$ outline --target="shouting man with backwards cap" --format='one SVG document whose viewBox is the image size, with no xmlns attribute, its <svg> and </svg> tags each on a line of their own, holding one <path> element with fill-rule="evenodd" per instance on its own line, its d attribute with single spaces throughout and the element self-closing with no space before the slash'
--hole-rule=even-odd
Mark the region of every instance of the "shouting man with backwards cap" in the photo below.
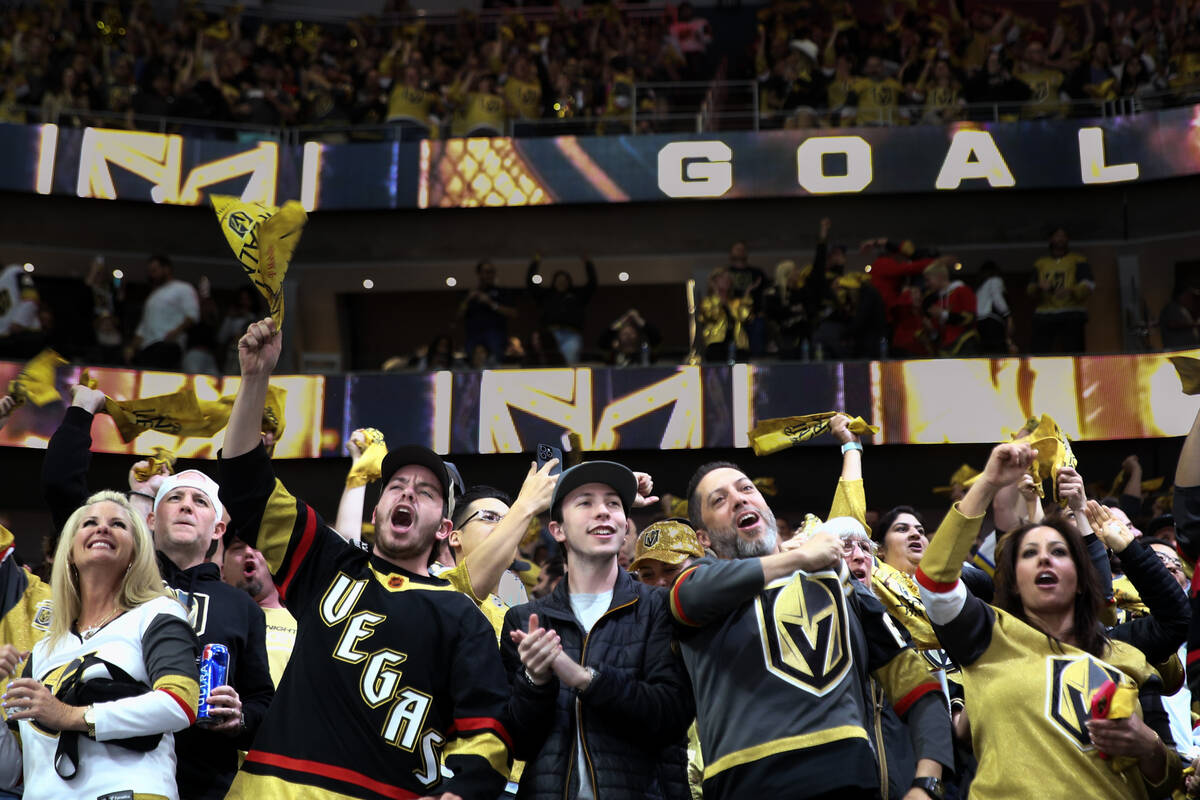
<svg viewBox="0 0 1200 800">
<path fill-rule="evenodd" d="M 221 453 L 222 499 L 229 508 L 233 533 L 264 554 L 282 598 L 299 623 L 296 647 L 267 718 L 234 783 L 228 798 L 327 798 L 331 800 L 435 797 L 444 800 L 499 797 L 511 765 L 509 734 L 500 720 L 509 691 L 492 629 L 472 600 L 428 572 L 435 541 L 451 533 L 452 485 L 443 461 L 427 447 L 395 447 L 382 462 L 382 491 L 373 512 L 376 535 L 373 553 L 343 539 L 302 501 L 290 495 L 275 476 L 258 434 L 270 376 L 280 354 L 280 336 L 270 318 L 252 324 L 238 344 L 242 378 Z"/>
<path fill-rule="evenodd" d="M 163 480 L 154 495 L 132 498 L 150 509 L 145 518 L 153 534 L 161 575 L 186 608 L 200 644 L 224 644 L 229 650 L 228 686 L 215 687 L 209 699 L 214 708 L 211 724 L 196 724 L 174 735 L 180 800 L 217 800 L 224 797 L 238 769 L 238 750 L 249 748 L 274 694 L 266 655 L 264 614 L 248 595 L 222 582 L 219 568 L 207 560 L 225 530 L 217 483 L 198 470 L 186 470 Z M 91 428 L 95 413 L 105 406 L 104 393 L 84 386 L 73 388 L 73 403 L 48 445 L 43 464 L 43 487 L 57 530 L 61 530 L 70 514 L 88 498 L 87 473 L 90 464 Z"/>
<path fill-rule="evenodd" d="M 703 788 L 705 798 L 766 797 L 864 799 L 880 797 L 881 789 L 868 680 L 873 675 L 886 689 L 898 713 L 907 716 L 916 745 L 917 777 L 905 800 L 941 800 L 941 768 L 954 764 L 947 702 L 918 655 L 904 645 L 886 623 L 882 606 L 845 568 L 842 539 L 825 529 L 802 541 L 797 537 L 780 547 L 773 513 L 757 488 L 741 468 L 724 461 L 700 466 L 688 486 L 688 513 L 701 543 L 713 550 L 720 558 L 705 558 L 682 572 L 670 592 L 671 610 L 680 625 L 680 644 L 696 697 L 699 735 L 705 762 Z"/>
<path fill-rule="evenodd" d="M 627 525 L 627 513 L 638 495 L 639 479 L 627 468 L 611 461 L 585 462 L 562 472 L 552 497 L 550 532 L 567 554 L 567 574 L 551 594 L 507 611 L 501 643 L 505 665 L 512 677 L 511 714 L 516 755 L 527 762 L 518 792 L 519 799 L 558 800 L 565 795 L 580 800 L 621 800 L 688 797 L 682 741 L 694 711 L 682 663 L 670 648 L 671 626 L 663 592 L 637 582 L 617 564 Z M 659 767 L 664 747 L 677 746 L 674 775 Z"/>
</svg>

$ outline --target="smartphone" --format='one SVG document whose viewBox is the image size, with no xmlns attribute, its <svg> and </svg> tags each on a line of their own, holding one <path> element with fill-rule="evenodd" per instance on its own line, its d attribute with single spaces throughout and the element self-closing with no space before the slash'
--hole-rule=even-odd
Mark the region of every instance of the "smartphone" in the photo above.
<svg viewBox="0 0 1200 800">
<path fill-rule="evenodd" d="M 560 474 L 562 470 L 563 456 L 561 449 L 547 444 L 539 444 L 537 447 L 537 466 L 539 470 L 549 461 L 556 458 L 559 462 L 552 469 L 549 475 L 555 475 Z"/>
</svg>

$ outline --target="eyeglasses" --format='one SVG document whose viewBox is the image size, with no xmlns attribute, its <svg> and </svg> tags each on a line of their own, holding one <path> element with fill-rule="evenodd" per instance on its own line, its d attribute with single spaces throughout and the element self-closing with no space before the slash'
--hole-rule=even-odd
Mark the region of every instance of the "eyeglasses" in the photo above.
<svg viewBox="0 0 1200 800">
<path fill-rule="evenodd" d="M 870 541 L 861 539 L 854 538 L 843 540 L 842 547 L 844 556 L 850 556 L 853 552 L 855 548 L 861 550 L 864 554 L 869 556 L 873 555 Z"/>
<path fill-rule="evenodd" d="M 504 519 L 505 515 L 495 511 L 487 509 L 480 509 L 473 513 L 459 525 L 460 529 L 464 528 L 470 522 L 478 517 L 480 521 L 486 524 L 493 525 L 498 523 Z"/>
<path fill-rule="evenodd" d="M 1162 553 L 1156 553 L 1158 557 L 1167 568 L 1168 570 L 1183 571 L 1182 563 L 1179 558 Z"/>
</svg>

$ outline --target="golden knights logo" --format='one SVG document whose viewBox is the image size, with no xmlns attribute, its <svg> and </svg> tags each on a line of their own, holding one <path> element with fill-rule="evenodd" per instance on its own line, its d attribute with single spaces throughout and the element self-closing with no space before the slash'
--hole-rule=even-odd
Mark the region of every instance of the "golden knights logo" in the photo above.
<svg viewBox="0 0 1200 800">
<path fill-rule="evenodd" d="M 1047 658 L 1047 696 L 1046 715 L 1083 751 L 1094 749 L 1084 723 L 1090 718 L 1091 701 L 1097 692 L 1108 679 L 1118 684 L 1123 678 L 1123 673 L 1092 658 L 1085 656 L 1063 656 Z"/>
<path fill-rule="evenodd" d="M 49 632 L 52 621 L 52 609 L 50 600 L 45 600 L 37 605 L 32 621 L 30 624 L 35 629 L 45 632 Z"/>
<path fill-rule="evenodd" d="M 960 668 L 948 655 L 944 650 L 938 649 L 931 650 L 919 650 L 918 652 L 931 667 L 934 670 L 940 670 L 946 672 L 947 674 L 959 672 Z"/>
<path fill-rule="evenodd" d="M 70 661 L 51 670 L 37 680 L 48 688 L 52 694 L 57 694 L 62 686 L 70 681 L 77 679 L 86 659 L 90 656 L 94 656 L 98 652 L 94 650 L 77 657 Z M 30 724 L 41 733 L 50 737 L 55 737 L 59 734 L 58 730 L 44 727 L 36 720 L 30 719 Z"/>
<path fill-rule="evenodd" d="M 771 585 L 755 600 L 767 669 L 778 677 L 814 695 L 823 696 L 837 686 L 849 671 L 851 660 L 848 613 L 840 580 L 835 573 L 820 573 L 811 575 L 800 575 Z"/>
<path fill-rule="evenodd" d="M 647 549 L 652 548 L 659 542 L 659 531 L 655 529 L 646 533 L 643 539 L 644 545 Z"/>
</svg>

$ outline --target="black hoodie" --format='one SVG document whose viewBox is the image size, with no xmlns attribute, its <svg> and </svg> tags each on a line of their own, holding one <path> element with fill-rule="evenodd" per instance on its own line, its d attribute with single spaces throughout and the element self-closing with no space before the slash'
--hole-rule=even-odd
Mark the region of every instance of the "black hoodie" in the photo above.
<svg viewBox="0 0 1200 800">
<path fill-rule="evenodd" d="M 265 646 L 265 619 L 262 611 L 247 593 L 222 582 L 218 565 L 207 562 L 182 570 L 160 551 L 157 560 L 163 579 L 186 607 L 201 646 L 212 643 L 224 644 L 230 651 L 229 683 L 239 693 L 246 727 L 236 737 L 212 732 L 195 725 L 176 734 L 177 778 L 181 800 L 218 800 L 225 797 L 239 766 L 238 749 L 248 749 L 274 695 Z M 86 501 L 93 415 L 81 408 L 71 407 L 48 445 L 43 464 L 42 487 L 53 518 L 56 536 L 72 513 Z"/>
</svg>

